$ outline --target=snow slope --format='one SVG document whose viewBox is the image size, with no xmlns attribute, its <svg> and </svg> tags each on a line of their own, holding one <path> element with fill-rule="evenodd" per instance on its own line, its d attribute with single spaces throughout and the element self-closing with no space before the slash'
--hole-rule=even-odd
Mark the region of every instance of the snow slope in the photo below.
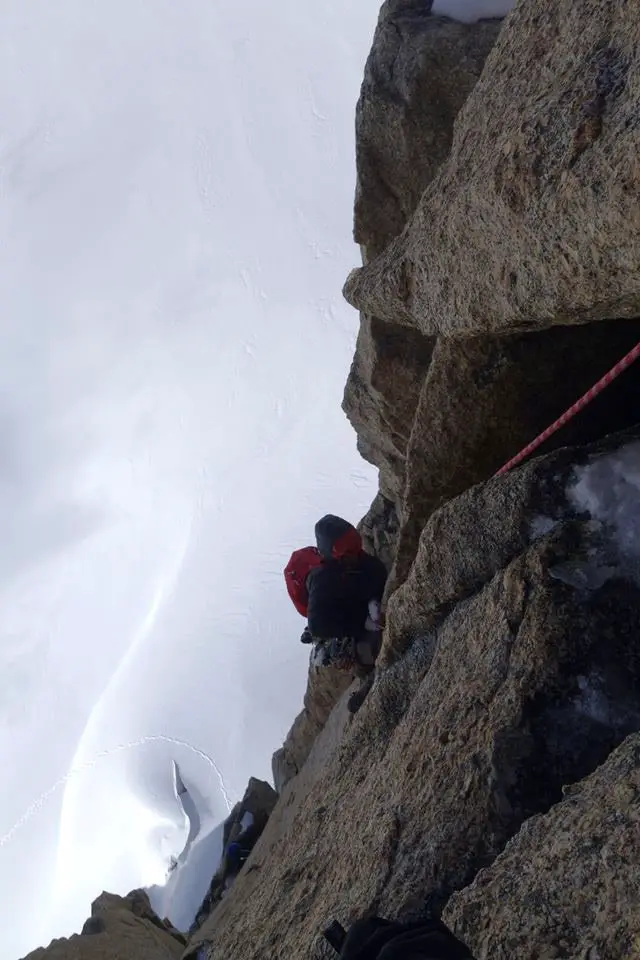
<svg viewBox="0 0 640 960">
<path fill-rule="evenodd" d="M 188 931 L 205 896 L 209 889 L 212 877 L 219 865 L 222 853 L 225 821 L 214 823 L 206 804 L 206 800 L 184 784 L 177 765 L 173 764 L 177 785 L 176 796 L 189 822 L 189 831 L 184 848 L 175 862 L 175 867 L 165 883 L 148 888 L 151 904 L 160 918 L 168 917 L 179 930 Z"/>
<path fill-rule="evenodd" d="M 299 707 L 308 658 L 296 640 L 302 624 L 287 599 L 280 574 L 292 548 L 310 540 L 314 519 L 327 510 L 358 519 L 375 493 L 373 471 L 360 461 L 340 404 L 358 320 L 340 300 L 341 283 L 358 256 L 351 240 L 354 106 L 377 12 L 376 4 L 285 0 L 278 7 L 207 0 L 5 0 L 0 11 L 1 366 L 0 407 L 3 552 L 0 567 L 0 756 L 11 780 L 0 801 L 0 902 L 3 913 L 3 955 L 9 959 L 80 926 L 96 893 L 157 882 L 185 843 L 185 820 L 172 791 L 171 762 L 209 799 L 211 821 L 220 822 L 250 775 L 269 776 L 269 759 Z"/>
<path fill-rule="evenodd" d="M 219 865 L 222 853 L 224 821 L 217 825 L 210 824 L 192 846 L 188 857 L 183 864 L 179 864 L 164 887 L 149 890 L 152 905 L 159 915 L 168 917 L 177 928 L 187 932 L 209 889 L 213 875 Z"/>
</svg>

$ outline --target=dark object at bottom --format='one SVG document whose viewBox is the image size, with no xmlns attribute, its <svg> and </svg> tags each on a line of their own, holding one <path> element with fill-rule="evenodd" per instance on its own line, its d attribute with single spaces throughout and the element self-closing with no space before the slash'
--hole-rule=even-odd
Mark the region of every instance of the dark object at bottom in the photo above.
<svg viewBox="0 0 640 960">
<path fill-rule="evenodd" d="M 347 936 L 346 931 L 338 921 L 333 921 L 325 930 L 323 933 L 324 938 L 335 951 L 336 953 L 340 954 Z"/>
<path fill-rule="evenodd" d="M 343 941 L 339 953 L 340 960 L 474 960 L 468 949 L 439 919 L 422 920 L 411 923 L 392 922 L 378 917 L 371 917 L 354 922 L 345 938 L 337 936 L 334 942 L 326 933 L 330 931 L 345 933 L 335 921 L 325 932 L 325 937 L 335 950 L 338 939 Z"/>
</svg>

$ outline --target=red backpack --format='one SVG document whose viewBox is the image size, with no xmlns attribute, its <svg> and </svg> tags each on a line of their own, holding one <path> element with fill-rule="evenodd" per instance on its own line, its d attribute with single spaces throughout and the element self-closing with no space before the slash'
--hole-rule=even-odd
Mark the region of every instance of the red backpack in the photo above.
<svg viewBox="0 0 640 960">
<path fill-rule="evenodd" d="M 322 557 L 316 547 L 308 546 L 294 551 L 284 571 L 285 581 L 288 593 L 296 609 L 303 617 L 307 617 L 308 595 L 306 583 L 309 572 L 323 562 Z"/>
</svg>

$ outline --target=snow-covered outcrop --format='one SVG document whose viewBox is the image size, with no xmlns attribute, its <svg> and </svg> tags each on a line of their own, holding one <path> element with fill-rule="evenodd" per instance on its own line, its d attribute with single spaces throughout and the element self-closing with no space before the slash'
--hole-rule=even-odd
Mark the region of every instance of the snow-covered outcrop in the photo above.
<svg viewBox="0 0 640 960">
<path fill-rule="evenodd" d="M 147 890 L 152 907 L 160 917 L 167 918 L 178 930 L 187 931 L 193 922 L 211 883 L 211 878 L 218 866 L 222 855 L 224 823 L 213 822 L 203 803 L 200 810 L 197 795 L 193 787 L 189 788 L 184 781 L 178 765 L 174 761 L 173 770 L 175 797 L 181 808 L 188 824 L 188 833 L 183 850 L 174 861 L 165 884 L 151 887 Z"/>
<path fill-rule="evenodd" d="M 251 828 L 251 845 L 255 844 L 264 830 L 277 801 L 277 795 L 269 783 L 251 777 L 242 799 L 236 804 L 216 834 L 219 844 L 217 856 L 209 861 L 209 869 L 198 873 L 201 879 L 207 878 L 205 890 L 200 896 L 195 909 L 184 929 L 197 930 L 207 919 L 227 895 L 233 883 L 229 878 L 223 886 L 218 885 L 219 878 L 224 878 L 226 851 L 229 843 L 236 840 Z M 246 865 L 247 870 L 252 869 L 252 862 L 250 857 Z M 196 902 L 193 889 L 191 903 Z M 206 863 L 202 861 L 204 868 Z"/>
</svg>

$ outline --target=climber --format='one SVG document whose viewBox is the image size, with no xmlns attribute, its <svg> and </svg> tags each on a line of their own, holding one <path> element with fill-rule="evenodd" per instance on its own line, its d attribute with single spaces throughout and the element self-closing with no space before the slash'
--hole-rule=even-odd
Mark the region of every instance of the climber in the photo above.
<svg viewBox="0 0 640 960">
<path fill-rule="evenodd" d="M 244 847 L 239 841 L 233 841 L 228 847 L 226 852 L 227 862 L 228 863 L 227 878 L 235 878 L 250 855 L 251 847 Z"/>
<path fill-rule="evenodd" d="M 228 838 L 219 867 L 212 881 L 209 894 L 212 904 L 220 899 L 235 880 L 244 865 L 261 834 L 263 825 L 253 819 L 246 827 L 242 828 L 240 823 L 234 824 Z"/>
<path fill-rule="evenodd" d="M 326 515 L 315 526 L 316 547 L 306 547 L 294 552 L 285 570 L 285 580 L 289 594 L 297 610 L 309 620 L 301 638 L 302 643 L 313 643 L 315 647 L 312 661 L 319 665 L 333 664 L 342 669 L 352 670 L 361 680 L 361 687 L 350 696 L 349 709 L 353 714 L 361 706 L 373 682 L 375 662 L 380 647 L 382 626 L 380 606 L 387 577 L 386 569 L 380 560 L 364 552 L 360 535 L 352 524 L 336 516 Z"/>
</svg>

